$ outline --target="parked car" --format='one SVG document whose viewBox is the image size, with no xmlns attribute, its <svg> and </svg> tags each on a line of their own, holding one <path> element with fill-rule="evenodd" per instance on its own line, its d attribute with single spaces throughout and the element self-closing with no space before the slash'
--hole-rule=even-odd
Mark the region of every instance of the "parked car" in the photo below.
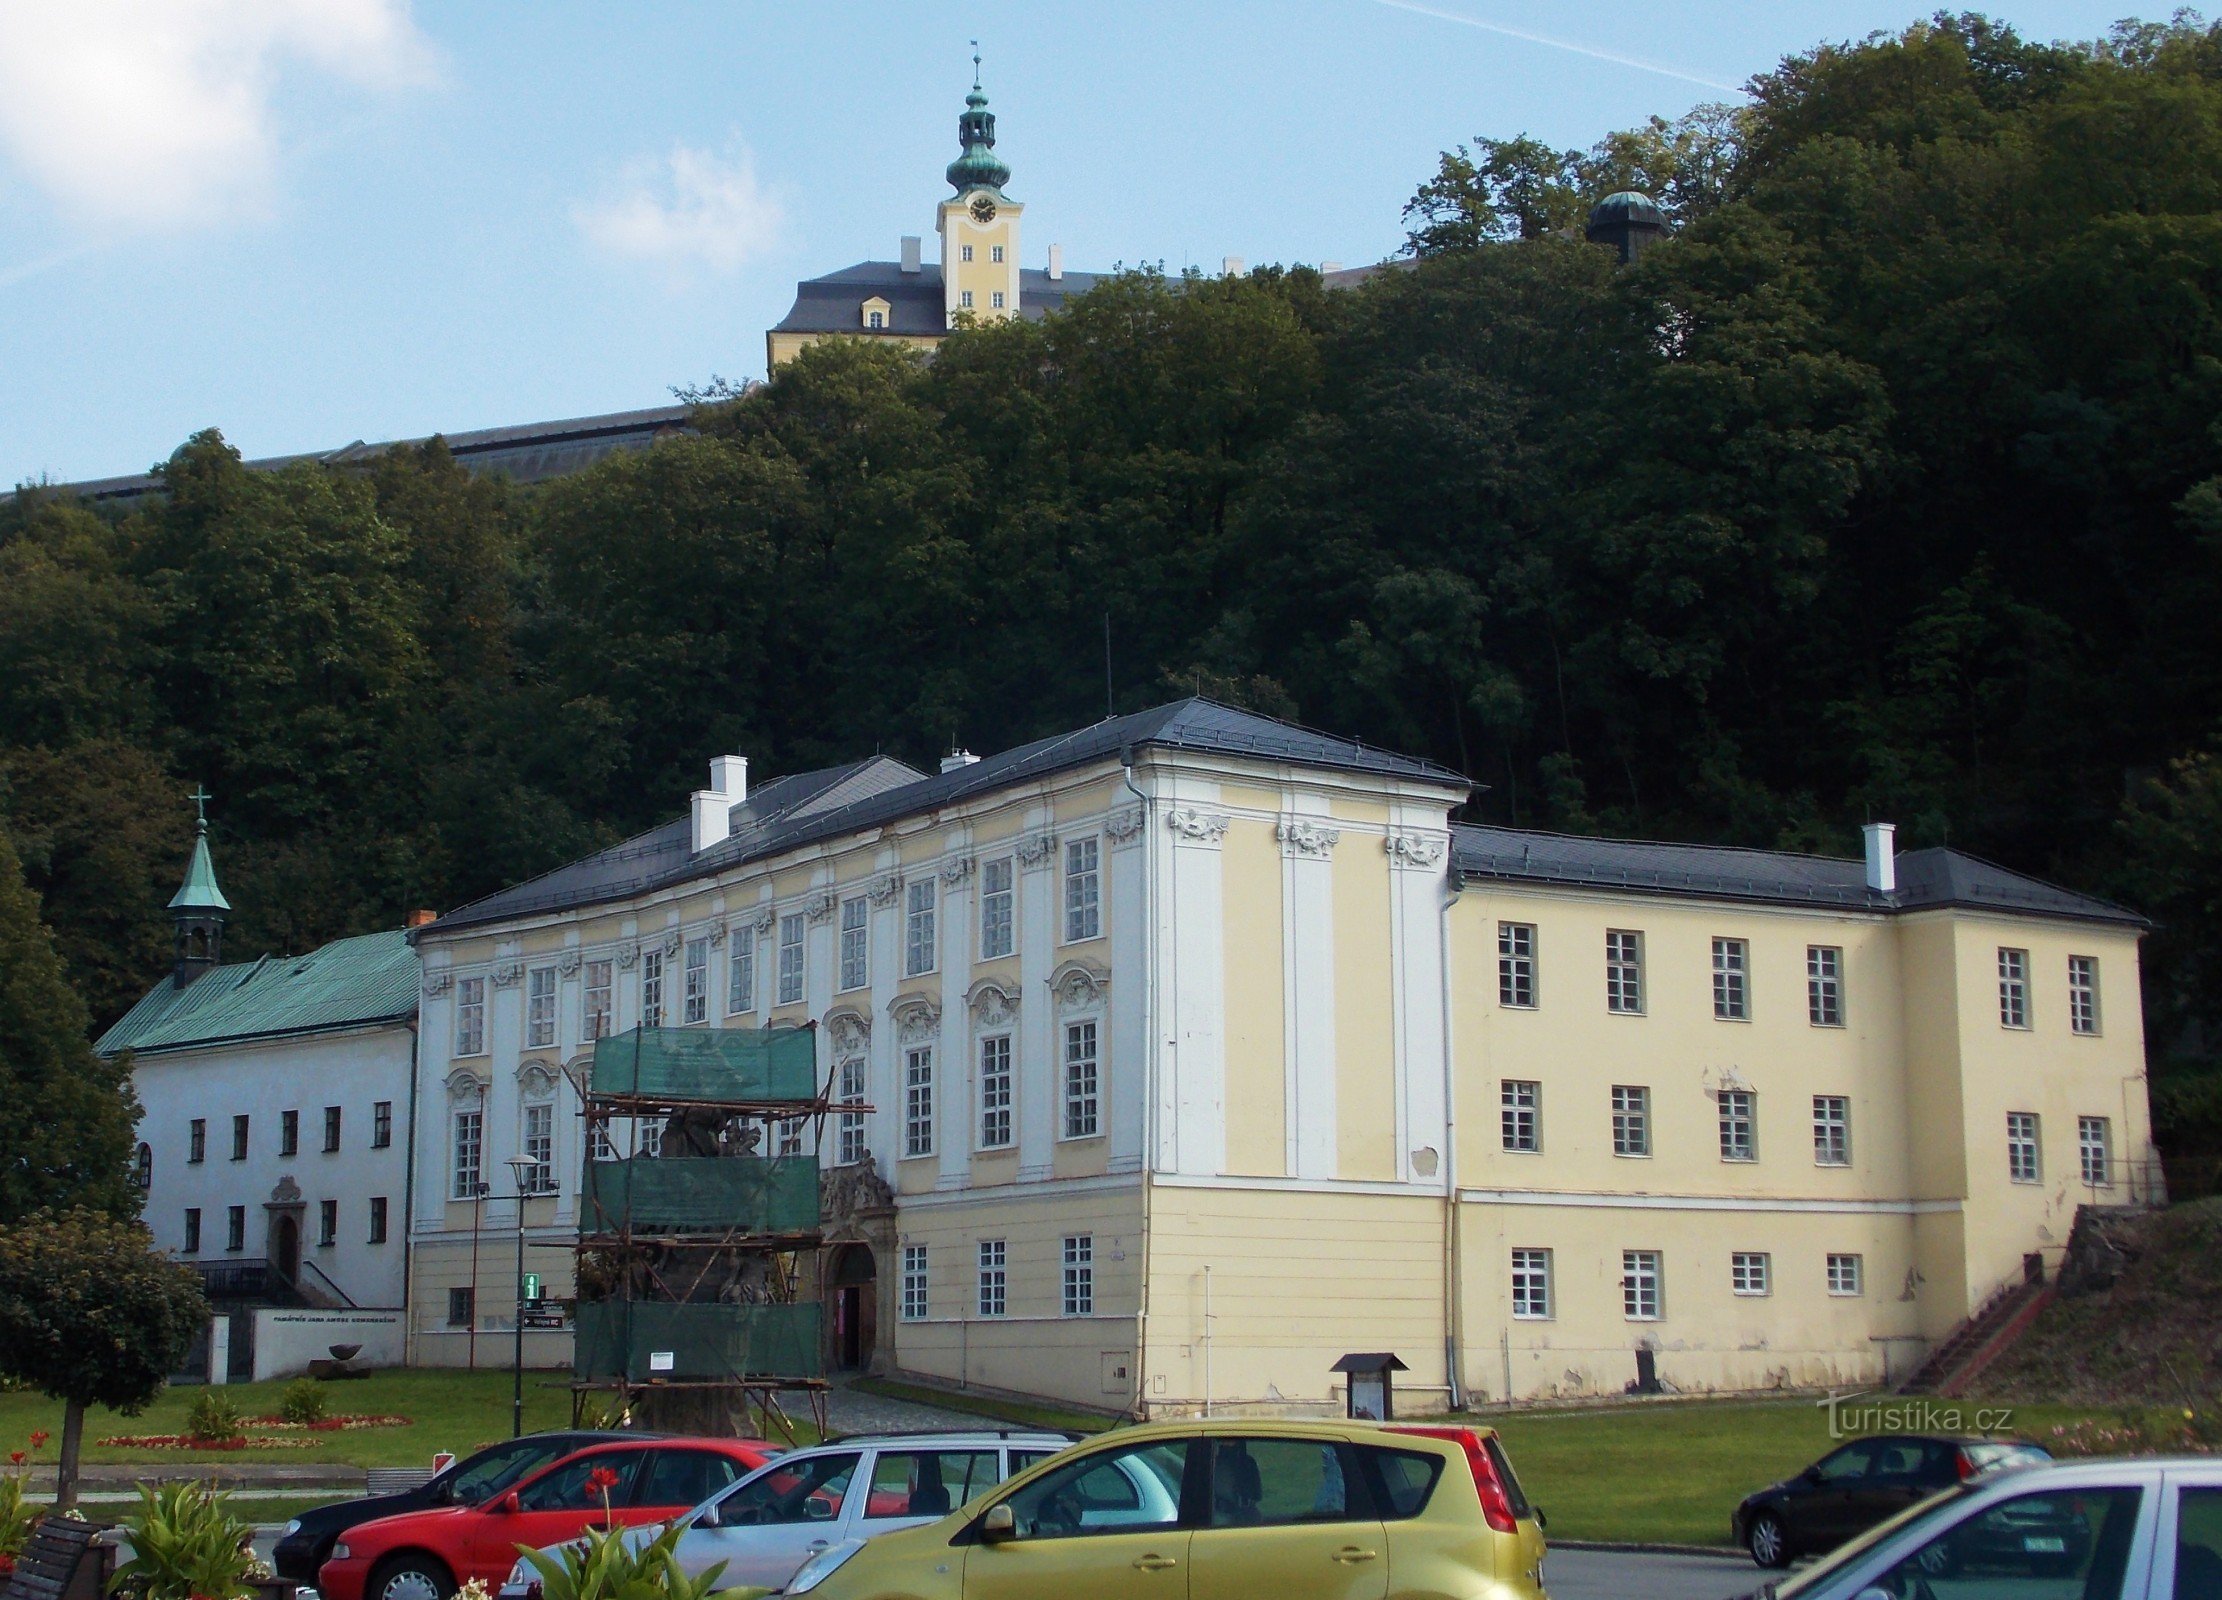
<svg viewBox="0 0 2222 1600">
<path fill-rule="evenodd" d="M 443 1507 L 474 1505 L 513 1486 L 524 1475 L 592 1444 L 647 1435 L 594 1430 L 568 1430 L 533 1434 L 494 1445 L 457 1460 L 418 1487 L 396 1493 L 352 1499 L 307 1511 L 287 1524 L 273 1551 L 272 1566 L 279 1577 L 312 1585 L 339 1535 L 363 1523 L 399 1513 Z"/>
<path fill-rule="evenodd" d="M 835 1544 L 804 1563 L 784 1591 L 838 1600 L 1003 1600 L 1007 1597 L 1107 1600 L 1162 1596 L 1169 1600 L 1415 1600 L 1419 1597 L 1487 1594 L 1495 1600 L 1544 1600 L 1541 1516 L 1526 1500 L 1493 1429 L 1347 1422 L 1291 1422 L 1242 1419 L 1157 1424 L 1121 1430 L 1063 1452 L 939 1520 L 873 1539 Z"/>
<path fill-rule="evenodd" d="M 1826 1552 L 1943 1489 L 1989 1472 L 2043 1464 L 2052 1457 L 2037 1445 L 1979 1437 L 1888 1435 L 1857 1439 L 1841 1446 L 1793 1477 L 1747 1496 L 1732 1515 L 1732 1537 L 1762 1567 L 1779 1568 L 1802 1556 Z"/>
<path fill-rule="evenodd" d="M 718 1588 L 781 1587 L 812 1557 L 832 1546 L 934 1521 L 1027 1467 L 1067 1448 L 1070 1437 L 1047 1432 L 962 1431 L 851 1437 L 786 1454 L 677 1519 L 686 1525 L 675 1550 L 682 1567 L 694 1574 L 722 1564 Z M 518 1560 L 501 1592 L 504 1600 L 539 1600 L 540 1577 L 530 1563 Z M 634 1538 L 646 1539 L 655 1531 L 644 1527 Z"/>
<path fill-rule="evenodd" d="M 337 1540 L 316 1584 L 326 1600 L 445 1600 L 473 1577 L 492 1587 L 510 1571 L 520 1546 L 535 1547 L 572 1540 L 589 1527 L 667 1521 L 774 1458 L 777 1450 L 762 1441 L 673 1437 L 652 1439 L 630 1437 L 572 1453 L 480 1504 L 423 1510 L 361 1524 Z"/>
<path fill-rule="evenodd" d="M 2210 1457 L 2104 1459 L 2050 1464 L 1957 1484 L 1852 1541 L 1804 1572 L 1772 1582 L 1745 1600 L 1945 1600 L 1962 1595 L 1991 1600 L 2205 1600 L 2222 1595 L 2222 1462 Z"/>
</svg>

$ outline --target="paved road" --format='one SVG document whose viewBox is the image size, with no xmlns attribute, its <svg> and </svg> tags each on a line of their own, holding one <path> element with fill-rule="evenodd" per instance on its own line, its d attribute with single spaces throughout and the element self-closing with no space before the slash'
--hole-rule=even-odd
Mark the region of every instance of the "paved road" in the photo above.
<svg viewBox="0 0 2222 1600">
<path fill-rule="evenodd" d="M 1545 1578 L 1551 1600 L 1731 1600 L 1757 1588 L 1772 1575 L 1762 1572 L 1746 1558 L 1734 1556 L 1708 1557 L 1552 1549 L 1546 1557 Z"/>
<path fill-rule="evenodd" d="M 987 1417 L 858 1391 L 844 1383 L 836 1383 L 828 1397 L 829 1428 L 836 1433 L 931 1431 L 954 1429 L 992 1429 L 1002 1425 Z"/>
</svg>

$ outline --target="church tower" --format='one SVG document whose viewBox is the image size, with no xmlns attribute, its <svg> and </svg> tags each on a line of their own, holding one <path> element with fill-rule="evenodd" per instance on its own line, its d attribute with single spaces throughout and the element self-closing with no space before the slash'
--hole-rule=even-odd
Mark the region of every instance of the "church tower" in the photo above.
<svg viewBox="0 0 2222 1600">
<path fill-rule="evenodd" d="M 197 835 L 182 885 L 168 904 L 174 927 L 173 986 L 183 989 L 203 973 L 221 964 L 221 939 L 231 906 L 218 885 L 209 848 L 205 804 L 210 797 L 197 785 L 192 797 L 197 807 Z"/>
<path fill-rule="evenodd" d="M 975 82 L 959 120 L 960 156 L 946 168 L 946 178 L 956 192 L 940 204 L 939 217 L 946 324 L 953 325 L 960 312 L 984 322 L 1018 315 L 1020 307 L 1020 218 L 1024 207 L 1002 193 L 1011 173 L 1007 165 L 994 155 L 995 119 L 979 83 L 977 55 Z"/>
</svg>

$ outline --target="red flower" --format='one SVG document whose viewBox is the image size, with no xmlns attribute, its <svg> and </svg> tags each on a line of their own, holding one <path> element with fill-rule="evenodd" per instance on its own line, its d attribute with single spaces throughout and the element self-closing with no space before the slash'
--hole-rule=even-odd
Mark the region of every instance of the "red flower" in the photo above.
<svg viewBox="0 0 2222 1600">
<path fill-rule="evenodd" d="M 590 1492 L 606 1493 L 616 1487 L 619 1481 L 619 1475 L 615 1469 L 607 1467 L 597 1467 L 590 1472 L 586 1480 L 586 1486 Z"/>
<path fill-rule="evenodd" d="M 12 1451 L 9 1457 L 11 1464 L 23 1464 L 27 1458 L 26 1453 L 21 1450 Z"/>
<path fill-rule="evenodd" d="M 35 1430 L 29 1434 L 29 1443 L 33 1449 L 41 1448 L 47 1441 L 50 1435 L 45 1430 Z"/>
</svg>

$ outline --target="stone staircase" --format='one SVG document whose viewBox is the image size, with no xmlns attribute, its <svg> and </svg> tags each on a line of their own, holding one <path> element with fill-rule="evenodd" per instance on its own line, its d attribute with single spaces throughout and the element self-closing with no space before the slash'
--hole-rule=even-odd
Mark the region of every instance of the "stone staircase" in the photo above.
<svg viewBox="0 0 2222 1600">
<path fill-rule="evenodd" d="M 2034 1257 L 2023 1281 L 2004 1287 L 1956 1329 L 1896 1391 L 1902 1394 L 1934 1394 L 1952 1398 L 1962 1393 L 2013 1343 L 2052 1299 L 2054 1289 L 2044 1281 L 2041 1265 Z"/>
</svg>

